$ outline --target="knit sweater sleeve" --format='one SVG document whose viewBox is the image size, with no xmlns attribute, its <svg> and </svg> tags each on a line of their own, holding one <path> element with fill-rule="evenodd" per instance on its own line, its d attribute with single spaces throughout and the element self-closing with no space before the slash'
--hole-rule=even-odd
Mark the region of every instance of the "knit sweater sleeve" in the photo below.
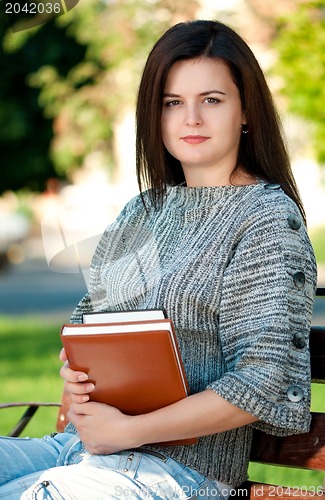
<svg viewBox="0 0 325 500">
<path fill-rule="evenodd" d="M 260 202 L 260 207 L 246 221 L 225 272 L 222 289 L 219 320 L 219 335 L 227 370 L 223 377 L 207 386 L 228 401 L 258 418 L 254 426 L 266 432 L 277 435 L 286 435 L 308 431 L 310 420 L 310 358 L 308 341 L 316 282 L 316 269 L 313 251 L 296 206 L 282 194 L 276 192 L 267 203 Z"/>
</svg>

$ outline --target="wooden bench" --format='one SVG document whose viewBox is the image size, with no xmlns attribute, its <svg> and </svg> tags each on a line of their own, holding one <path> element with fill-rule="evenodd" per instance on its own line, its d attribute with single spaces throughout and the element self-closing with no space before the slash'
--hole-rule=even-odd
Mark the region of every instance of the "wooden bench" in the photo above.
<svg viewBox="0 0 325 500">
<path fill-rule="evenodd" d="M 325 471 L 325 413 L 313 413 L 312 415 L 311 429 L 308 433 L 286 437 L 279 437 L 268 435 L 260 431 L 254 431 L 254 435 L 250 461 L 266 464 L 300 468 L 321 471 Z M 250 498 L 256 500 L 273 500 L 277 498 L 291 498 L 291 500 L 301 500 L 312 497 L 325 500 L 325 481 L 323 486 L 312 490 L 284 487 L 277 485 L 253 483 L 249 481 L 237 489 L 236 495 L 230 497 Z M 8 435 L 13 436 L 19 436 L 39 407 L 44 406 L 59 406 L 56 428 L 58 432 L 62 432 L 67 422 L 66 412 L 69 407 L 69 396 L 64 392 L 61 403 L 15 403 L 1 404 L 0 408 L 16 406 L 27 406 L 27 409 L 18 423 Z M 325 326 L 312 326 L 310 334 L 310 346 L 312 381 L 321 384 L 325 383 Z M 317 297 L 325 297 L 325 288 L 317 288 Z"/>
</svg>

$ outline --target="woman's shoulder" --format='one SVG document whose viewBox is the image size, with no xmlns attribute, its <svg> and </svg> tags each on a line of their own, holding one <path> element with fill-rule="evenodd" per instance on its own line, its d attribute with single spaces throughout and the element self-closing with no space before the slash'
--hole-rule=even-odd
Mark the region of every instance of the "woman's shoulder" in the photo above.
<svg viewBox="0 0 325 500">
<path fill-rule="evenodd" d="M 273 241 L 276 246 L 285 248 L 289 247 L 298 252 L 302 252 L 304 248 L 311 253 L 311 245 L 304 219 L 296 203 L 287 195 L 279 184 L 262 182 L 254 191 L 239 223 L 239 239 L 245 238 L 252 239 L 260 243 L 265 237 L 269 242 Z"/>
<path fill-rule="evenodd" d="M 249 209 L 250 213 L 247 219 L 249 221 L 246 226 L 245 234 L 252 236 L 262 245 L 263 238 L 286 254 L 290 253 L 298 258 L 302 255 L 315 262 L 314 254 L 304 219 L 297 205 L 284 191 L 279 184 L 261 183 L 254 199 Z"/>
<path fill-rule="evenodd" d="M 151 207 L 150 200 L 147 192 L 143 192 L 136 195 L 129 199 L 129 201 L 124 205 L 116 219 L 115 224 L 131 223 L 131 221 L 135 219 L 135 220 L 143 218 L 147 214 Z"/>
<path fill-rule="evenodd" d="M 294 209 L 299 210 L 296 204 L 285 192 L 281 185 L 277 183 L 263 182 L 259 184 L 260 187 L 258 199 L 260 205 L 264 207 L 271 206 L 277 206 L 279 210 L 288 209 Z"/>
<path fill-rule="evenodd" d="M 121 211 L 119 217 L 121 216 L 128 215 L 143 209 L 144 205 L 143 201 L 144 195 L 140 193 L 139 193 L 130 198 L 129 200 L 125 205 Z"/>
<path fill-rule="evenodd" d="M 297 205 L 284 191 L 280 184 L 261 182 L 259 185 L 259 189 L 256 190 L 249 205 L 248 210 L 251 214 L 257 217 L 262 218 L 271 223 L 275 224 L 289 221 L 289 226 L 300 226 L 304 224 L 302 215 Z"/>
</svg>

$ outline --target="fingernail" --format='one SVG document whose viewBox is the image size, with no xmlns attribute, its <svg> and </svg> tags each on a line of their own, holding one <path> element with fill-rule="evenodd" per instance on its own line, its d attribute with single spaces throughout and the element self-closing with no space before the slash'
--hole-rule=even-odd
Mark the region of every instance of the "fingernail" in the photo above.
<svg viewBox="0 0 325 500">
<path fill-rule="evenodd" d="M 88 375 L 84 373 L 84 374 L 79 375 L 78 377 L 78 381 L 81 382 L 88 380 Z"/>
<path fill-rule="evenodd" d="M 95 389 L 95 385 L 91 383 L 90 383 L 85 386 L 86 392 L 90 392 L 94 390 Z"/>
</svg>

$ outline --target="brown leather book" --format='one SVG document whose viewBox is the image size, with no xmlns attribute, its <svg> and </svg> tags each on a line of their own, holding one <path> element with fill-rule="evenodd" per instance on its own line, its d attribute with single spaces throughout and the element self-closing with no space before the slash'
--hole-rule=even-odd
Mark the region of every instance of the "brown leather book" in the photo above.
<svg viewBox="0 0 325 500">
<path fill-rule="evenodd" d="M 91 400 L 105 403 L 118 408 L 124 413 L 130 415 L 135 415 L 147 413 L 169 405 L 188 396 L 188 386 L 173 325 L 170 319 L 124 322 L 100 324 L 65 324 L 61 330 L 61 339 L 72 369 L 86 372 L 89 376 L 89 380 L 95 384 L 95 389 L 90 395 Z M 160 444 L 190 444 L 197 443 L 197 438 L 189 439 Z"/>
</svg>

